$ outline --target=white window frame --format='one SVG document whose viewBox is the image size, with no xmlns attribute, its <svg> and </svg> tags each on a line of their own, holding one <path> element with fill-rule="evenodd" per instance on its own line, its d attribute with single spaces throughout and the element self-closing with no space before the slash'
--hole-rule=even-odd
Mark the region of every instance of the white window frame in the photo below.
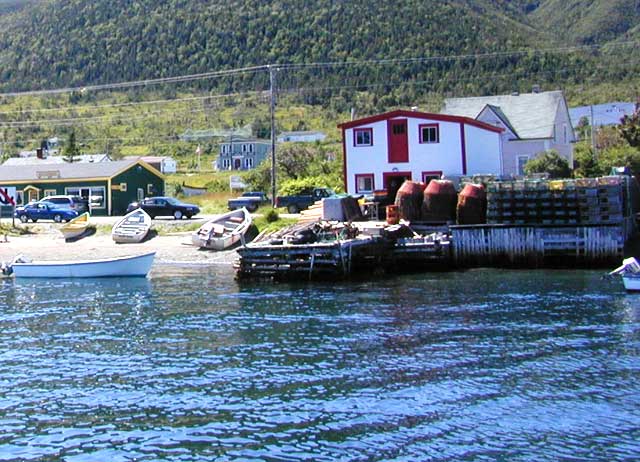
<svg viewBox="0 0 640 462">
<path fill-rule="evenodd" d="M 57 195 L 57 190 L 53 189 L 45 189 L 43 195 L 43 197 L 45 197 Z"/>
<path fill-rule="evenodd" d="M 531 158 L 530 156 L 526 155 L 518 155 L 516 158 L 516 174 L 519 175 L 524 175 L 524 166 Z M 521 162 L 524 158 L 524 162 L 521 163 Z"/>
<path fill-rule="evenodd" d="M 374 191 L 375 183 L 375 174 L 356 174 L 356 193 L 371 193 Z M 371 181 L 370 182 L 370 188 L 363 187 L 363 183 L 367 180 Z"/>
<path fill-rule="evenodd" d="M 353 143 L 354 147 L 362 147 L 373 146 L 373 128 L 353 128 Z M 367 143 L 363 138 L 361 143 L 358 140 L 358 136 L 360 133 L 365 134 L 365 133 L 370 137 Z"/>
</svg>

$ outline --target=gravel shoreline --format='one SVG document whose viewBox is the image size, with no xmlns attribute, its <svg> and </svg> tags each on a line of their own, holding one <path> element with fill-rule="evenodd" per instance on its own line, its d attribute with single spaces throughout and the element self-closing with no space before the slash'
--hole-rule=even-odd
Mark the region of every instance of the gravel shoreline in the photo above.
<svg viewBox="0 0 640 462">
<path fill-rule="evenodd" d="M 154 266 L 159 263 L 170 264 L 194 264 L 203 265 L 226 264 L 230 265 L 237 257 L 235 250 L 231 250 L 219 252 L 202 250 L 195 246 L 191 245 L 191 232 L 178 232 L 165 235 L 155 235 L 138 244 L 118 244 L 113 241 L 110 235 L 94 234 L 72 242 L 66 242 L 60 232 L 54 230 L 45 233 L 20 236 L 8 236 L 5 243 L 5 236 L 0 236 L 0 261 L 9 262 L 17 255 L 22 254 L 34 260 L 80 260 L 101 259 L 140 254 L 155 251 L 156 255 Z"/>
</svg>

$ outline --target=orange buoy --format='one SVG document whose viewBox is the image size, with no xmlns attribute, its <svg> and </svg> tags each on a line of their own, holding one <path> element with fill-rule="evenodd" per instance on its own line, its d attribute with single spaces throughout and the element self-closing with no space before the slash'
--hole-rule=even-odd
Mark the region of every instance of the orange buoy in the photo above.
<svg viewBox="0 0 640 462">
<path fill-rule="evenodd" d="M 398 206 L 394 205 L 388 205 L 386 208 L 386 222 L 391 225 L 398 224 L 400 219 L 399 213 L 398 210 Z"/>
<path fill-rule="evenodd" d="M 480 184 L 475 184 L 467 183 L 459 194 L 458 199 L 456 212 L 458 224 L 482 224 L 486 223 L 486 213 L 487 203 L 486 192 L 484 186 Z"/>
<path fill-rule="evenodd" d="M 431 180 L 425 190 L 423 196 L 423 201 L 421 210 L 423 221 L 429 221 L 446 222 L 455 221 L 457 196 L 454 184 L 449 180 Z"/>
</svg>

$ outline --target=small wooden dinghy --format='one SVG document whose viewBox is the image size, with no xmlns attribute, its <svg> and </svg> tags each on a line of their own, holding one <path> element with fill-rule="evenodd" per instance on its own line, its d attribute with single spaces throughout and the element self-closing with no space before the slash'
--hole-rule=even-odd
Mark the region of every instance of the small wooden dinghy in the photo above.
<svg viewBox="0 0 640 462">
<path fill-rule="evenodd" d="M 247 209 L 243 208 L 229 212 L 211 220 L 202 225 L 197 231 L 192 234 L 192 241 L 194 245 L 202 248 L 214 250 L 223 250 L 228 248 L 240 241 L 252 224 L 252 219 L 250 214 Z"/>
<path fill-rule="evenodd" d="M 625 289 L 628 291 L 640 291 L 640 263 L 635 258 L 631 257 L 623 260 L 623 264 L 619 267 L 609 273 L 609 275 L 621 275 Z"/>
<path fill-rule="evenodd" d="M 35 278 L 80 278 L 136 276 L 143 277 L 149 273 L 155 257 L 155 252 L 145 254 L 97 260 L 63 261 L 31 261 L 23 256 L 16 257 L 10 265 L 3 265 L 3 272 L 7 275 L 12 274 L 16 277 Z"/>
<path fill-rule="evenodd" d="M 67 240 L 74 239 L 79 237 L 86 232 L 88 228 L 93 225 L 89 222 L 90 216 L 89 212 L 85 212 L 61 226 L 60 229 L 66 241 Z"/>
<path fill-rule="evenodd" d="M 151 224 L 151 218 L 143 209 L 136 209 L 126 215 L 112 227 L 112 238 L 117 243 L 137 243 L 143 240 L 150 230 Z"/>
</svg>

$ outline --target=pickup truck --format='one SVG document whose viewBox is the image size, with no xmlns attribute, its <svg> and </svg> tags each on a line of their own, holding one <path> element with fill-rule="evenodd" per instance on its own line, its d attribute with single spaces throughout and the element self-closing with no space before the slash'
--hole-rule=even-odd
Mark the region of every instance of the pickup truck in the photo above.
<svg viewBox="0 0 640 462">
<path fill-rule="evenodd" d="M 233 198 L 228 200 L 228 209 L 233 210 L 238 209 L 244 207 L 250 212 L 255 212 L 261 205 L 271 202 L 264 192 L 244 192 L 241 197 Z"/>
<path fill-rule="evenodd" d="M 297 213 L 307 208 L 314 203 L 323 198 L 330 197 L 335 195 L 334 191 L 328 188 L 314 188 L 309 190 L 303 191 L 300 195 L 286 196 L 278 196 L 276 199 L 276 207 L 286 207 L 289 213 Z"/>
</svg>

